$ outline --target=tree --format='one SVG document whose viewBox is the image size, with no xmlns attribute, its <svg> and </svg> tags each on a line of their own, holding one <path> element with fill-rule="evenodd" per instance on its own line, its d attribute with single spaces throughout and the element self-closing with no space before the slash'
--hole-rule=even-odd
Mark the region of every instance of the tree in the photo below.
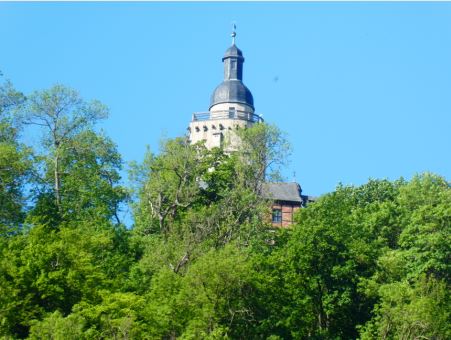
<svg viewBox="0 0 451 340">
<path fill-rule="evenodd" d="M 451 188 L 449 182 L 439 176 L 427 173 L 415 177 L 401 189 L 394 202 L 399 206 L 401 230 L 396 247 L 382 254 L 378 259 L 375 274 L 362 282 L 367 295 L 377 299 L 372 318 L 361 328 L 362 339 L 382 338 L 389 339 L 448 339 L 451 335 L 451 329 L 449 325 L 450 309 L 450 300 L 448 292 L 450 287 Z"/>
<path fill-rule="evenodd" d="M 316 337 L 321 338 L 354 338 L 358 336 L 357 326 L 369 319 L 375 301 L 361 292 L 360 281 L 374 274 L 376 267 L 376 260 L 389 246 L 398 233 L 399 212 L 393 203 L 403 182 L 395 182 L 371 180 L 366 184 L 359 187 L 339 186 L 335 192 L 325 195 L 305 209 L 301 209 L 296 218 L 296 225 L 285 247 L 274 253 L 277 272 L 281 273 L 283 280 L 280 284 L 285 305 L 277 307 L 280 311 L 277 323 L 284 326 L 294 338 Z"/>
<path fill-rule="evenodd" d="M 0 336 L 26 337 L 31 325 L 58 310 L 66 318 L 77 304 L 95 305 L 101 303 L 103 294 L 107 295 L 122 290 L 128 274 L 129 267 L 133 257 L 128 247 L 127 232 L 122 228 L 112 228 L 109 222 L 91 221 L 77 221 L 65 222 L 57 229 L 46 224 L 36 224 L 26 233 L 19 234 L 13 238 L 1 249 L 0 264 L 0 286 L 2 290 L 0 297 Z"/>
<path fill-rule="evenodd" d="M 179 211 L 188 209 L 196 200 L 201 189 L 198 181 L 202 172 L 206 170 L 202 157 L 204 149 L 202 145 L 190 145 L 186 139 L 182 138 L 179 138 L 162 143 L 160 156 L 155 156 L 150 153 L 147 153 L 144 164 L 140 167 L 136 166 L 134 176 L 140 176 L 140 181 L 139 196 L 141 203 L 137 208 L 143 210 L 137 216 L 144 218 L 146 225 L 144 233 L 157 232 L 164 234 L 170 233 L 170 221 L 175 219 Z"/>
<path fill-rule="evenodd" d="M 19 224 L 23 221 L 24 215 L 23 208 L 24 204 L 23 189 L 24 183 L 30 172 L 31 167 L 30 150 L 18 141 L 20 126 L 15 118 L 14 111 L 18 109 L 23 103 L 25 98 L 20 92 L 16 91 L 10 82 L 6 81 L 0 85 L 0 235 L 4 236 L 12 232 L 17 231 Z"/>
<path fill-rule="evenodd" d="M 21 92 L 17 91 L 9 80 L 7 80 L 1 84 L 0 89 L 0 114 L 2 114 L 4 119 L 4 115 L 19 108 L 26 100 L 25 96 Z M 4 76 L 0 71 L 0 77 Z"/>
<path fill-rule="evenodd" d="M 23 220 L 25 216 L 23 211 L 24 203 L 23 188 L 25 179 L 27 178 L 31 167 L 30 153 L 29 149 L 16 142 L 0 142 L 0 235 L 4 236 L 12 232 L 16 231 Z M 0 139 L 2 137 L 0 131 Z"/>
<path fill-rule="evenodd" d="M 32 324 L 30 331 L 29 339 L 67 339 L 72 340 L 87 339 L 83 333 L 83 328 L 86 321 L 78 315 L 72 314 L 65 318 L 62 315 L 59 311 L 55 311 L 39 322 L 36 319 Z"/>
<path fill-rule="evenodd" d="M 206 252 L 191 265 L 184 276 L 178 275 L 166 268 L 162 269 L 153 276 L 150 292 L 146 296 L 147 304 L 143 313 L 150 337 L 161 338 L 176 338 L 193 339 L 204 338 L 208 339 L 227 338 L 245 338 L 253 333 L 249 326 L 253 320 L 253 312 L 248 305 L 248 297 L 252 292 L 252 269 L 246 250 L 237 248 L 234 244 L 229 244 L 222 248 Z"/>
<path fill-rule="evenodd" d="M 67 220 L 107 220 L 112 219 L 118 224 L 122 223 L 119 216 L 121 204 L 126 200 L 128 195 L 126 189 L 120 185 L 120 171 L 122 167 L 122 160 L 114 143 L 106 135 L 90 130 L 85 130 L 73 136 L 71 140 L 60 153 L 60 169 L 64 183 L 60 188 L 61 197 L 65 197 L 60 204 L 60 211 Z"/>
<path fill-rule="evenodd" d="M 152 235 L 153 242 L 142 238 L 143 242 L 151 242 L 154 258 L 161 258 L 162 262 L 177 272 L 196 257 L 211 248 L 220 248 L 236 239 L 244 247 L 266 227 L 265 218 L 268 212 L 268 203 L 260 194 L 260 189 L 267 167 L 265 160 L 275 164 L 275 150 L 282 149 L 283 138 L 277 129 L 259 124 L 241 132 L 243 143 L 243 151 L 227 153 L 222 149 L 207 150 L 202 143 L 191 145 L 188 140 L 181 138 L 167 141 L 163 144 L 159 155 L 148 154 L 143 165 L 135 167 L 134 176 L 139 179 L 138 186 L 138 201 L 135 207 L 135 234 L 143 236 Z M 161 240 L 161 246 L 155 245 L 156 240 Z"/>
<path fill-rule="evenodd" d="M 96 120 L 104 116 L 106 109 L 98 103 L 85 103 L 75 91 L 57 85 L 50 90 L 34 93 L 25 107 L 21 109 L 22 121 L 44 127 L 44 151 L 42 169 L 35 164 L 35 170 L 40 176 L 33 201 L 35 205 L 28 211 L 23 228 L 6 241 L 2 239 L 0 250 L 0 284 L 2 291 L 0 298 L 0 336 L 26 338 L 32 326 L 31 337 L 39 337 L 49 333 L 70 335 L 67 329 L 77 324 L 73 337 L 77 337 L 82 330 L 85 320 L 76 316 L 71 317 L 73 307 L 81 303 L 96 305 L 102 300 L 100 291 L 116 292 L 122 289 L 133 257 L 128 245 L 128 232 L 120 222 L 118 212 L 127 195 L 125 189 L 119 185 L 122 160 L 113 142 L 103 134 L 94 132 L 92 126 Z M 0 153 L 0 163 L 6 154 L 9 167 L 15 167 L 12 148 L 10 153 Z M 21 175 L 17 168 L 10 172 L 12 180 Z M 15 186 L 20 190 L 20 182 Z"/>
<path fill-rule="evenodd" d="M 48 155 L 53 161 L 53 183 L 56 206 L 59 208 L 61 204 L 61 181 L 63 174 L 61 170 L 61 153 L 68 147 L 73 136 L 85 129 L 90 127 L 99 120 L 107 117 L 108 111 L 106 107 L 98 101 L 87 102 L 82 99 L 77 91 L 61 85 L 56 85 L 49 89 L 42 91 L 37 91 L 30 95 L 27 101 L 27 105 L 23 110 L 23 122 L 26 124 L 36 125 L 43 128 L 46 132 L 43 139 L 43 145 L 49 149 Z"/>
<path fill-rule="evenodd" d="M 385 339 L 436 339 L 441 340 L 449 339 L 451 335 L 451 328 L 449 324 L 451 302 L 449 296 L 449 284 L 442 280 L 438 280 L 432 277 L 428 278 L 424 275 L 409 282 L 405 280 L 385 284 L 381 286 L 378 291 L 380 302 L 375 305 L 373 318 L 360 328 L 360 335 L 362 340 L 366 340 L 378 338 Z"/>
<path fill-rule="evenodd" d="M 291 147 L 284 135 L 275 125 L 261 124 L 255 124 L 252 128 L 238 130 L 237 133 L 241 141 L 240 147 L 236 154 L 242 160 L 238 164 L 243 167 L 240 173 L 245 184 L 257 192 L 261 193 L 261 184 L 266 180 L 281 180 L 280 168 L 286 165 L 291 152 Z"/>
</svg>

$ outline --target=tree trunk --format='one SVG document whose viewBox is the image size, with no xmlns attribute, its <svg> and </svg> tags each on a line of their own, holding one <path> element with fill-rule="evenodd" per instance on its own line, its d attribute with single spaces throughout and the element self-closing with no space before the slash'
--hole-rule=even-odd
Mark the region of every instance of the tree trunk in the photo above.
<svg viewBox="0 0 451 340">
<path fill-rule="evenodd" d="M 59 162 L 59 158 L 58 153 L 55 157 L 55 163 L 54 178 L 55 184 L 54 182 L 55 198 L 56 204 L 59 210 L 61 201 L 60 192 L 60 181 Z"/>
</svg>

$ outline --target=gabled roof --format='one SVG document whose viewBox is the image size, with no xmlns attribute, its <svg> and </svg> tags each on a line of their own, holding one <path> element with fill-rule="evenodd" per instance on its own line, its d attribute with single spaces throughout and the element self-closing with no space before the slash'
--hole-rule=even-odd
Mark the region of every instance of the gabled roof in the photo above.
<svg viewBox="0 0 451 340">
<path fill-rule="evenodd" d="M 289 183 L 277 182 L 265 182 L 262 187 L 262 193 L 263 197 L 274 200 L 283 201 L 295 202 L 303 204 L 303 200 L 301 196 L 301 188 L 299 184 L 294 182 Z"/>
</svg>

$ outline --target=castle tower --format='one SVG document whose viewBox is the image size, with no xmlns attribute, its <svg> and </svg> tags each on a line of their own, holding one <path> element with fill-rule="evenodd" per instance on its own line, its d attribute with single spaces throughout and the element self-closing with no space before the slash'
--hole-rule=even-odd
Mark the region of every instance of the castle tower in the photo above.
<svg viewBox="0 0 451 340">
<path fill-rule="evenodd" d="M 239 145 L 239 140 L 234 132 L 236 129 L 249 127 L 258 122 L 262 122 L 262 118 L 254 113 L 254 108 L 253 97 L 250 91 L 243 83 L 243 67 L 244 59 L 242 51 L 235 44 L 235 38 L 236 34 L 234 30 L 232 34 L 232 44 L 226 51 L 222 60 L 224 64 L 224 81 L 216 87 L 211 96 L 209 111 L 193 113 L 191 121 L 188 128 L 190 141 L 194 144 L 204 139 L 206 147 L 210 149 L 214 147 L 226 147 L 226 150 L 231 151 L 235 150 Z"/>
</svg>

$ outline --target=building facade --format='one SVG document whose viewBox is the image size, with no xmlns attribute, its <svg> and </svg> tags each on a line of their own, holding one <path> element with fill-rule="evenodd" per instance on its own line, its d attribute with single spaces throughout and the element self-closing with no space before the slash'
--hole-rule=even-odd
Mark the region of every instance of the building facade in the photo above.
<svg viewBox="0 0 451 340">
<path fill-rule="evenodd" d="M 304 195 L 302 195 L 302 190 L 300 185 L 295 182 L 268 182 L 263 185 L 262 192 L 264 197 L 272 201 L 271 209 L 272 209 L 271 223 L 273 227 L 285 228 L 290 227 L 292 223 L 293 225 L 295 212 L 301 208 L 306 206 L 310 203 L 315 201 L 315 197 Z"/>
</svg>

